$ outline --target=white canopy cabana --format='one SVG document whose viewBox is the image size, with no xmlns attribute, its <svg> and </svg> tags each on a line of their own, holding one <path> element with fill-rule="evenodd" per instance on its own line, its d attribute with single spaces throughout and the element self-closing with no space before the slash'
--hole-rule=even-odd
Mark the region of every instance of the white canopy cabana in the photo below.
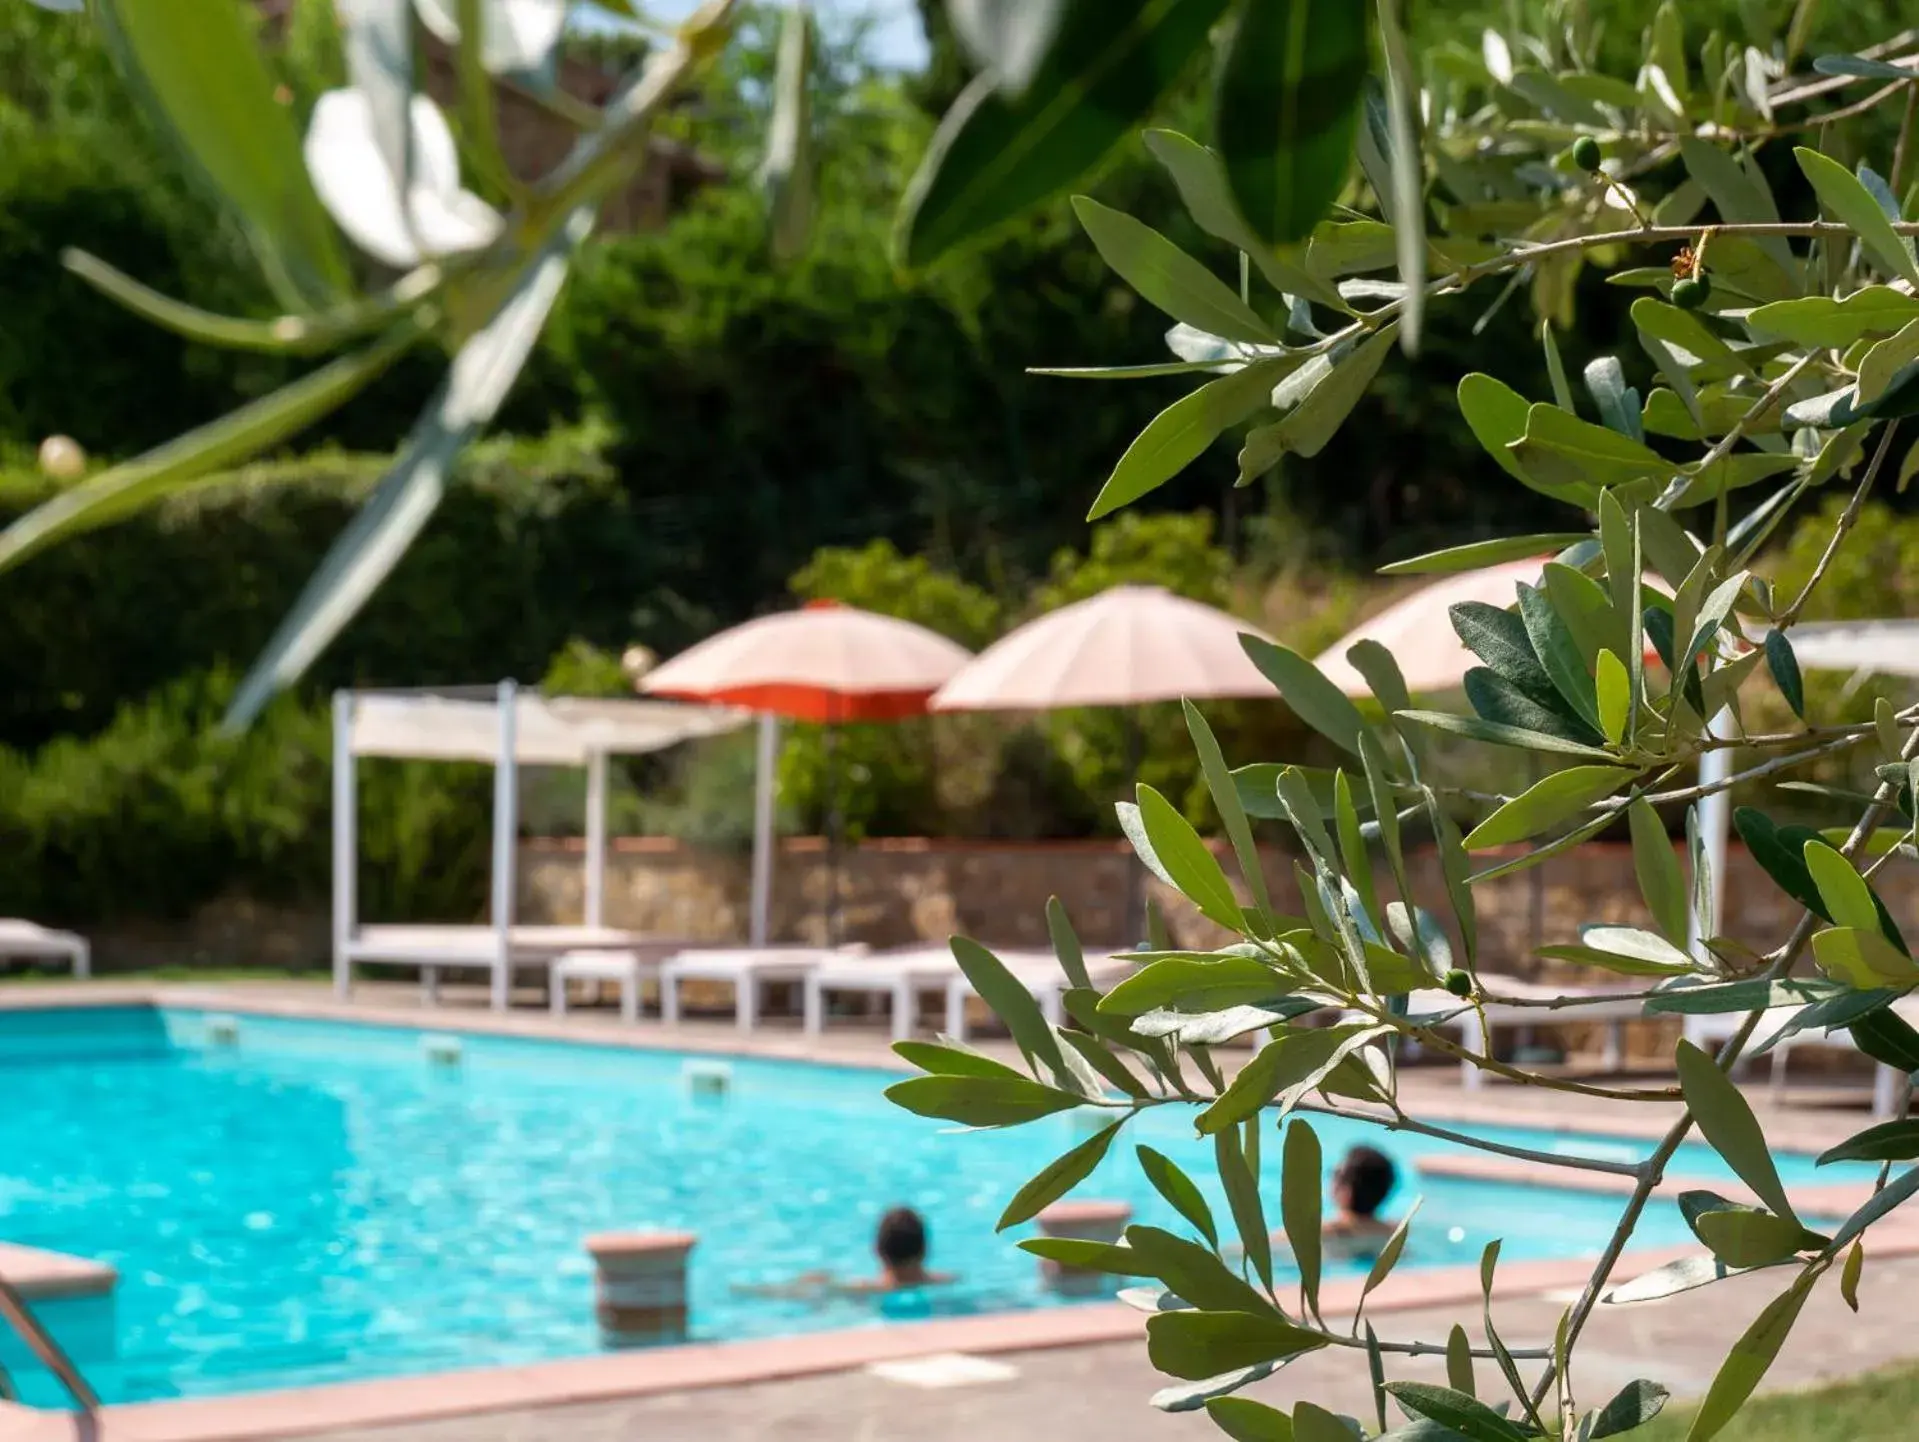
<svg viewBox="0 0 1919 1442">
<path fill-rule="evenodd" d="M 1884 675 L 1919 676 L 1919 621 L 1902 619 L 1867 620 L 1807 623 L 1794 627 L 1790 634 L 1794 650 L 1802 667 Z"/>
<path fill-rule="evenodd" d="M 666 702 L 523 695 L 513 681 L 503 681 L 496 688 L 408 691 L 337 692 L 334 699 L 333 962 L 336 993 L 348 995 L 354 960 L 412 962 L 433 975 L 440 966 L 484 967 L 492 972 L 492 1005 L 504 1010 L 515 960 L 544 959 L 570 948 L 619 945 L 627 936 L 603 926 L 608 756 L 642 754 L 743 727 L 751 717 L 737 709 Z M 481 762 L 495 766 L 490 925 L 483 926 L 361 926 L 357 918 L 357 760 L 360 756 Z M 515 922 L 519 768 L 522 764 L 585 767 L 587 776 L 584 926 L 518 927 Z"/>
</svg>

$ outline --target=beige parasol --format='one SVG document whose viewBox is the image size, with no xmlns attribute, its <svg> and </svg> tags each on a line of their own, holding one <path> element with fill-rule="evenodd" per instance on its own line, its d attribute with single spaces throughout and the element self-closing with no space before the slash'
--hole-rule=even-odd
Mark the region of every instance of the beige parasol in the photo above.
<svg viewBox="0 0 1919 1442">
<path fill-rule="evenodd" d="M 1370 695 L 1366 681 L 1345 657 L 1348 649 L 1363 640 L 1376 640 L 1394 654 L 1402 669 L 1409 691 L 1416 695 L 1457 690 L 1468 670 L 1481 664 L 1457 636 L 1450 621 L 1450 607 L 1473 600 L 1504 608 L 1516 604 L 1519 584 L 1538 585 L 1546 558 L 1535 558 L 1447 576 L 1421 588 L 1359 625 L 1322 653 L 1314 662 L 1325 676 L 1349 695 Z"/>
<path fill-rule="evenodd" d="M 1239 637 L 1260 631 L 1227 613 L 1155 586 L 1121 585 L 1033 620 L 987 648 L 932 697 L 934 711 L 1047 710 L 1074 707 L 1125 707 L 1190 698 L 1273 697 L 1274 687 L 1247 658 Z M 1137 939 L 1143 904 L 1136 870 L 1129 872 L 1127 919 Z M 1127 775 L 1138 772 L 1139 732 L 1129 713 Z"/>
<path fill-rule="evenodd" d="M 1045 710 L 1069 707 L 1129 706 L 1185 698 L 1272 697 L 1273 686 L 1246 657 L 1238 637 L 1258 630 L 1227 613 L 1155 586 L 1121 585 L 1033 620 L 985 649 L 933 695 L 932 710 Z"/>
</svg>

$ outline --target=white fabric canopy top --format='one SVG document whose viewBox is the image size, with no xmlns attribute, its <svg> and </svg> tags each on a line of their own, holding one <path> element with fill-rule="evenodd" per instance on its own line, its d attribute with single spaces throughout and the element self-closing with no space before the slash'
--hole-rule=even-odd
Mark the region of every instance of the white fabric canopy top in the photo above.
<svg viewBox="0 0 1919 1442">
<path fill-rule="evenodd" d="M 931 706 L 937 711 L 982 710 L 1038 710 L 1082 706 L 1128 706 L 1183 698 L 1273 697 L 1274 687 L 1246 656 L 1239 639 L 1242 634 L 1262 635 L 1257 628 L 1221 611 L 1154 586 L 1120 585 L 1031 621 L 986 649 L 936 693 Z"/>
<path fill-rule="evenodd" d="M 1899 619 L 1807 623 L 1795 627 L 1789 632 L 1793 650 L 1802 667 L 1903 676 L 1919 676 L 1919 621 Z"/>
<path fill-rule="evenodd" d="M 528 694 L 514 698 L 514 755 L 519 764 L 585 766 L 594 754 L 643 754 L 690 740 L 740 729 L 751 719 L 746 712 L 730 708 L 651 701 L 570 697 L 548 698 Z M 499 699 L 479 700 L 416 692 L 365 692 L 353 697 L 350 735 L 351 753 L 364 756 L 497 762 L 503 746 Z"/>
</svg>

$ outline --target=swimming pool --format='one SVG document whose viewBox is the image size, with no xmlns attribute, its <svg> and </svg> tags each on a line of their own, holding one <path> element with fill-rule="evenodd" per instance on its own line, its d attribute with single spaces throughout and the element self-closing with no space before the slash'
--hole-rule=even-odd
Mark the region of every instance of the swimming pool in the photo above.
<svg viewBox="0 0 1919 1442">
<path fill-rule="evenodd" d="M 722 1101 L 693 1094 L 683 1053 L 466 1034 L 458 1067 L 434 1064 L 419 1030 L 242 1015 L 234 1044 L 220 1043 L 205 1012 L 128 1007 L 0 1013 L 0 1239 L 100 1259 L 122 1274 L 107 1335 L 79 1342 L 81 1366 L 107 1402 L 198 1396 L 540 1360 L 601 1351 L 583 1237 L 603 1229 L 684 1228 L 699 1233 L 689 1280 L 695 1339 L 754 1338 L 946 1313 L 1064 1305 L 1039 1287 L 1034 1260 L 992 1229 L 1012 1191 L 1083 1132 L 1070 1115 L 1008 1132 L 959 1135 L 893 1108 L 879 1095 L 887 1078 L 870 1070 L 749 1059 L 730 1060 L 731 1090 Z M 1386 1212 L 1425 1198 L 1403 1266 L 1475 1263 L 1486 1240 L 1503 1236 L 1508 1259 L 1591 1255 L 1617 1218 L 1617 1198 L 1406 1175 Z M 737 1289 L 820 1268 L 865 1272 L 879 1213 L 903 1202 L 928 1217 L 935 1266 L 960 1273 L 959 1285 L 923 1296 L 827 1305 L 743 1295 Z M 1126 1199 L 1140 1220 L 1180 1225 L 1143 1180 L 1129 1146 L 1120 1146 L 1076 1195 Z M 1450 1146 L 1316 1117 L 1330 1167 L 1357 1140 L 1381 1146 L 1402 1165 Z M 1209 1180 L 1211 1147 L 1192 1140 L 1189 1114 L 1169 1108 L 1139 1120 L 1136 1134 Z M 1676 1209 L 1656 1204 L 1639 1228 L 1638 1246 L 1686 1241 Z M 28 1402 L 60 1404 L 58 1387 L 7 1352 Z M 1695 1144 L 1673 1161 L 1676 1174 L 1730 1176 L 1715 1154 Z M 1846 1179 L 1791 1156 L 1780 1159 L 1786 1184 Z M 1566 1136 L 1503 1129 L 1488 1134 L 1543 1149 L 1570 1144 Z M 1277 1146 L 1268 1155 L 1269 1210 L 1276 1216 Z M 1617 1156 L 1623 1144 L 1592 1137 L 1570 1143 Z"/>
</svg>

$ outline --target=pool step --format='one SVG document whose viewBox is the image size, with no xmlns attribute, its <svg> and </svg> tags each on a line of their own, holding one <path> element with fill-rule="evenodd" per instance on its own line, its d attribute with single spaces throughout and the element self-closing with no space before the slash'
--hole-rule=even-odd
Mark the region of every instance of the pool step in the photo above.
<svg viewBox="0 0 1919 1442">
<path fill-rule="evenodd" d="M 102 1295 L 113 1291 L 119 1275 L 113 1267 L 86 1258 L 0 1241 L 0 1274 L 27 1300 L 34 1301 Z"/>
<path fill-rule="evenodd" d="M 83 1367 L 113 1359 L 117 1352 L 116 1288 L 119 1276 L 113 1267 L 90 1259 L 17 1244 L 0 1242 L 0 1273 L 18 1293 L 37 1322 L 73 1362 Z M 0 1368 L 31 1392 L 64 1402 L 66 1393 L 42 1366 L 25 1337 L 0 1321 Z"/>
</svg>

